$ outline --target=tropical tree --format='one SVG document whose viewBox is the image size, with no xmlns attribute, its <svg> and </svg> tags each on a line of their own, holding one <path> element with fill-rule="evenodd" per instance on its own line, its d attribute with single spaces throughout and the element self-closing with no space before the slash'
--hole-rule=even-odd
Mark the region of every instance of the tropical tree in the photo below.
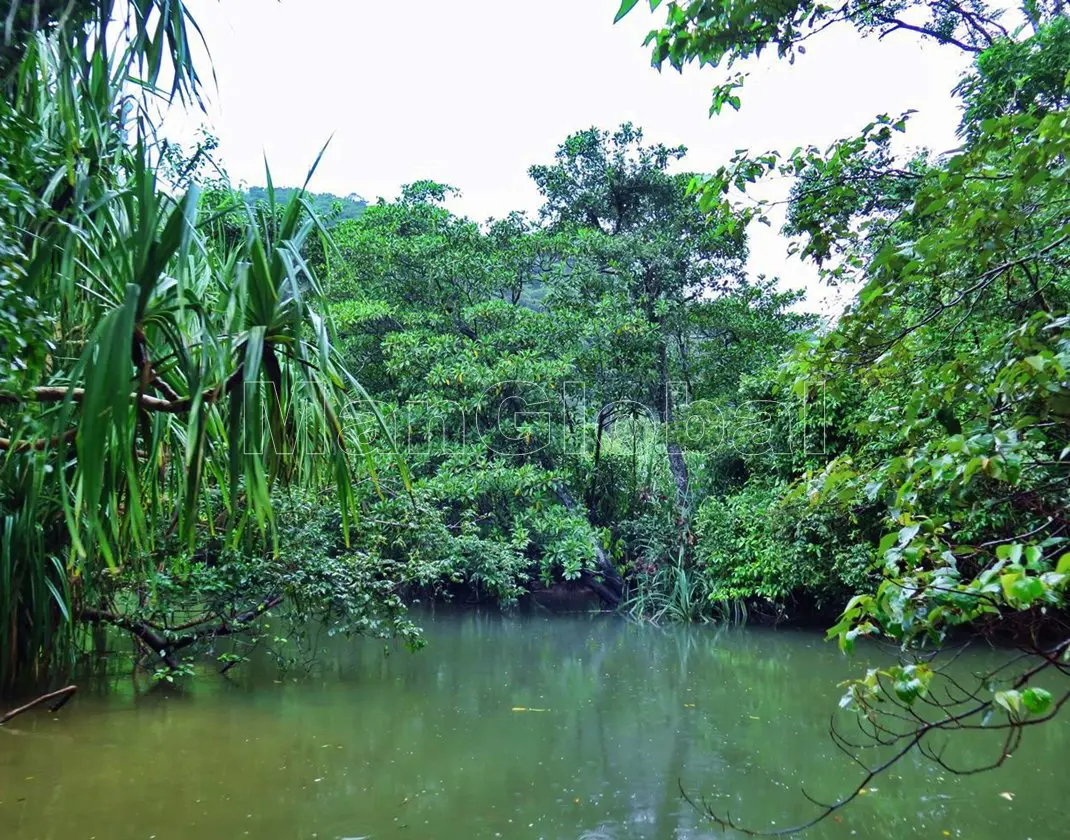
<svg viewBox="0 0 1070 840">
<path fill-rule="evenodd" d="M 664 171 L 675 154 L 662 147 L 642 147 L 640 131 L 626 125 L 615 135 L 593 129 L 566 139 L 555 164 L 530 170 L 547 201 L 539 224 L 517 213 L 481 225 L 455 215 L 444 206 L 453 188 L 427 180 L 403 188 L 398 201 L 373 204 L 360 219 L 338 225 L 330 287 L 331 311 L 342 332 L 344 353 L 407 448 L 418 512 L 414 522 L 388 502 L 372 518 L 387 525 L 364 535 L 385 550 L 417 559 L 422 583 L 429 589 L 511 601 L 533 588 L 576 580 L 614 607 L 621 602 L 628 576 L 691 550 L 677 523 L 683 511 L 664 494 L 689 498 L 687 467 L 673 420 L 674 384 L 703 398 L 732 399 L 743 372 L 772 362 L 808 320 L 786 311 L 797 296 L 777 292 L 772 281 L 745 282 L 738 274 L 743 247 L 738 231 L 723 236 L 707 228 L 705 216 L 685 193 L 689 178 Z M 656 451 L 638 440 L 652 435 L 663 440 Z M 673 468 L 679 468 L 684 490 L 674 489 Z"/>
<path fill-rule="evenodd" d="M 911 32 L 926 41 L 951 46 L 977 56 L 998 41 L 1010 38 L 1011 32 L 1003 23 L 1004 9 L 976 0 L 853 0 L 836 7 L 807 0 L 790 4 L 744 0 L 698 0 L 688 3 L 668 2 L 665 26 L 650 31 L 645 43 L 653 46 L 652 63 L 659 68 L 666 62 L 679 71 L 690 62 L 726 68 L 775 49 L 778 57 L 792 62 L 813 47 L 813 40 L 830 28 L 853 27 L 860 35 L 882 38 L 897 32 Z M 738 110 L 741 103 L 739 93 L 747 74 L 738 72 L 714 90 L 710 114 L 718 113 L 726 105 Z M 1062 14 L 1062 0 L 1054 0 L 1050 3 L 1030 3 L 1025 13 L 1034 21 Z M 638 0 L 623 0 L 615 21 L 619 21 L 638 4 Z M 660 0 L 650 0 L 651 11 L 662 5 Z"/>
<path fill-rule="evenodd" d="M 580 368 L 603 406 L 625 401 L 646 406 L 667 431 L 673 421 L 675 404 L 685 398 L 679 384 L 689 378 L 690 357 L 699 351 L 693 340 L 701 336 L 694 319 L 704 307 L 744 286 L 741 267 L 747 251 L 739 228 L 732 233 L 708 223 L 704 213 L 685 196 L 691 175 L 669 173 L 670 164 L 685 157 L 686 149 L 642 145 L 642 131 L 627 123 L 612 133 L 591 129 L 573 134 L 558 148 L 553 166 L 534 166 L 529 170 L 545 199 L 541 216 L 565 247 L 560 274 L 564 279 L 555 283 L 553 305 L 582 307 L 594 321 L 597 312 L 618 321 L 610 326 L 601 323 Z M 679 442 L 667 434 L 666 452 L 681 508 L 687 505 L 689 486 L 687 464 Z M 605 413 L 599 415 L 603 426 L 612 419 Z"/>
<path fill-rule="evenodd" d="M 795 178 L 786 231 L 800 238 L 799 252 L 833 282 L 854 282 L 861 291 L 833 330 L 788 357 L 774 387 L 803 398 L 822 388 L 834 396 L 855 395 L 857 409 L 841 415 L 849 427 L 826 462 L 797 472 L 784 501 L 853 520 L 877 518 L 881 531 L 868 546 L 872 573 L 830 632 L 847 652 L 864 636 L 888 637 L 901 645 L 902 660 L 850 683 L 841 706 L 857 712 L 865 743 L 831 730 L 838 745 L 864 768 L 858 785 L 837 801 L 819 807 L 815 823 L 856 798 L 873 778 L 916 749 L 948 772 L 972 772 L 1002 765 L 1032 726 L 1050 720 L 1070 697 L 1065 685 L 1053 690 L 1070 672 L 1065 616 L 1070 554 L 1066 554 L 1070 380 L 1067 373 L 1070 235 L 1065 174 L 1070 123 L 1066 92 L 1070 30 L 1058 4 L 1026 8 L 1027 32 L 1014 39 L 999 24 L 999 11 L 979 5 L 917 4 L 932 15 L 928 23 L 906 23 L 905 8 L 874 4 L 786 9 L 747 7 L 742 29 L 728 6 L 698 2 L 685 8 L 671 3 L 667 27 L 652 34 L 656 61 L 719 63 L 747 57 L 774 43 L 784 56 L 825 25 L 848 21 L 865 33 L 910 30 L 977 55 L 974 71 L 956 87 L 964 106 L 962 149 L 900 161 L 891 151 L 891 137 L 909 126 L 906 118 L 880 116 L 859 134 L 824 149 L 801 148 L 787 155 L 742 153 L 719 172 L 692 184 L 703 205 L 723 215 L 723 204 L 770 171 Z M 965 685 L 940 653 L 977 637 L 1017 643 L 1001 667 Z M 940 735 L 990 731 L 1003 734 L 990 763 L 962 768 L 944 756 Z M 766 833 L 733 824 L 727 816 L 706 808 L 712 821 L 751 833 Z M 744 211 L 751 219 L 765 214 L 760 201 Z"/>
<path fill-rule="evenodd" d="M 346 421 L 353 382 L 337 358 L 316 275 L 302 253 L 319 228 L 300 191 L 277 213 L 269 185 L 267 223 L 248 214 L 239 242 L 219 238 L 195 186 L 175 195 L 159 181 L 160 154 L 149 107 L 152 97 L 196 102 L 199 86 L 189 43 L 196 26 L 181 2 L 7 2 L 5 46 L 0 56 L 0 215 L 0 288 L 5 314 L 0 336 L 8 360 L 0 384 L 0 509 L 0 687 L 63 669 L 76 647 L 75 630 L 86 623 L 110 623 L 130 631 L 154 658 L 173 668 L 176 650 L 240 630 L 298 588 L 283 565 L 251 586 L 216 574 L 205 592 L 203 564 L 189 562 L 212 534 L 239 555 L 256 542 L 279 545 L 271 494 L 280 484 L 320 487 L 332 481 L 341 501 L 341 529 L 347 533 L 353 510 L 351 455 L 361 447 Z M 196 620 L 175 620 L 157 585 L 162 580 L 192 603 Z"/>
</svg>

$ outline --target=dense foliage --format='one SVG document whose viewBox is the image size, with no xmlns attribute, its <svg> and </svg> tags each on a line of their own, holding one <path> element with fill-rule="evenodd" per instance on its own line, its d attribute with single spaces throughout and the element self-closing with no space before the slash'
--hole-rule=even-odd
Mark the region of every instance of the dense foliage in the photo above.
<svg viewBox="0 0 1070 840">
<path fill-rule="evenodd" d="M 643 145 L 641 130 L 626 124 L 614 133 L 591 129 L 567 137 L 551 165 L 532 166 L 530 173 L 546 199 L 538 222 L 517 213 L 482 226 L 454 215 L 443 205 L 452 188 L 424 181 L 405 188 L 399 200 L 372 205 L 359 220 L 337 226 L 330 292 L 346 358 L 403 444 L 413 478 L 414 514 L 392 499 L 376 502 L 361 537 L 424 566 L 417 576 L 430 589 L 510 602 L 533 588 L 582 579 L 613 607 L 631 592 L 643 613 L 649 580 L 664 563 L 691 567 L 694 537 L 687 523 L 696 500 L 723 480 L 707 473 L 702 459 L 685 456 L 682 437 L 690 406 L 734 401 L 741 374 L 770 363 L 796 339 L 809 320 L 788 311 L 797 296 L 777 292 L 772 282 L 744 277 L 745 242 L 740 229 L 721 234 L 686 193 L 692 176 L 668 171 L 685 150 Z M 696 616 L 710 611 L 711 604 L 697 604 Z"/>
<path fill-rule="evenodd" d="M 794 179 L 785 232 L 794 237 L 798 255 L 817 264 L 825 281 L 856 287 L 857 297 L 833 328 L 788 354 L 766 380 L 769 392 L 824 406 L 825 432 L 820 456 L 761 457 L 740 492 L 702 506 L 699 529 L 714 540 L 719 586 L 779 597 L 762 571 L 786 582 L 806 566 L 806 542 L 817 546 L 818 565 L 855 591 L 829 635 L 847 652 L 864 636 L 887 637 L 902 646 L 902 661 L 848 684 L 842 705 L 857 712 L 864 743 L 833 728 L 833 738 L 865 770 L 859 786 L 838 801 L 819 807 L 816 822 L 864 792 L 871 779 L 916 748 L 946 771 L 969 772 L 1002 765 L 1030 726 L 1050 719 L 1070 697 L 1054 678 L 1070 675 L 1066 595 L 1070 577 L 1067 506 L 1070 495 L 1070 318 L 1068 177 L 1070 26 L 1059 4 L 1029 4 L 1023 27 L 1013 34 L 1000 23 L 1004 15 L 981 4 L 849 4 L 837 10 L 814 5 L 792 8 L 698 2 L 669 6 L 667 26 L 651 34 L 655 62 L 728 64 L 775 45 L 781 57 L 804 51 L 800 43 L 834 23 L 851 23 L 864 33 L 906 29 L 976 55 L 975 65 L 954 90 L 962 105 L 961 146 L 950 152 L 896 159 L 892 138 L 909 128 L 909 117 L 879 116 L 858 134 L 825 148 L 798 148 L 789 154 L 741 152 L 720 171 L 691 184 L 702 206 L 722 218 L 751 183 L 773 173 Z M 1019 646 L 1005 665 L 967 685 L 951 676 L 939 651 L 978 636 Z M 990 729 L 1003 735 L 989 765 L 963 767 L 944 757 L 942 734 Z M 761 527 L 743 525 L 756 498 L 772 513 Z M 737 105 L 738 78 L 716 92 L 714 105 Z M 754 200 L 738 211 L 745 219 L 764 218 L 769 205 Z M 706 808 L 711 820 L 732 827 L 731 818 Z M 799 532 L 815 525 L 811 541 Z"/>
<path fill-rule="evenodd" d="M 744 276 L 745 238 L 741 225 L 713 226 L 687 192 L 693 176 L 672 171 L 685 150 L 644 144 L 640 129 L 584 130 L 565 139 L 552 163 L 530 169 L 546 203 L 538 220 L 517 213 L 483 225 L 455 216 L 444 207 L 452 188 L 428 180 L 412 184 L 397 201 L 348 207 L 298 190 L 231 189 L 207 134 L 192 151 L 157 138 L 145 95 L 196 102 L 200 86 L 187 39 L 197 28 L 181 4 L 75 4 L 72 9 L 15 3 L 4 58 L 4 344 L 9 362 L 0 393 L 3 418 L 0 683 L 60 674 L 88 641 L 85 627 L 116 627 L 131 634 L 149 669 L 173 678 L 223 636 L 255 640 L 264 613 L 283 608 L 296 624 L 323 617 L 345 629 L 415 638 L 398 599 L 405 592 L 513 601 L 564 581 L 593 590 L 609 606 L 629 602 L 636 614 L 658 614 L 662 588 L 693 573 L 695 537 L 689 523 L 698 499 L 724 480 L 683 450 L 694 400 L 729 405 L 743 372 L 772 363 L 808 325 L 772 280 Z M 689 617 L 707 615 L 711 605 L 688 590 Z M 118 33 L 129 48 L 117 54 L 107 47 Z"/>
<path fill-rule="evenodd" d="M 3 365 L 0 381 L 0 687 L 62 671 L 82 644 L 80 627 L 105 623 L 129 630 L 150 658 L 177 667 L 176 651 L 245 629 L 285 596 L 344 606 L 350 624 L 393 625 L 391 600 L 382 598 L 381 572 L 364 573 L 362 557 L 332 569 L 323 557 L 304 568 L 300 554 L 279 560 L 279 533 L 271 497 L 287 484 L 316 490 L 333 483 L 340 541 L 346 543 L 356 505 L 352 488 L 361 442 L 348 434 L 353 386 L 335 353 L 317 276 L 303 255 L 320 228 L 301 191 L 282 206 L 269 186 L 265 212 L 255 214 L 218 189 L 204 199 L 195 183 L 179 191 L 162 179 L 175 169 L 166 147 L 156 144 L 146 96 L 197 97 L 199 81 L 189 55 L 193 25 L 181 3 L 13 3 L 8 4 L 0 77 L 0 231 Z M 265 569 L 254 561 L 266 552 L 273 560 Z M 170 79 L 171 91 L 155 89 L 162 78 Z M 108 50 L 117 37 L 126 50 Z"/>
<path fill-rule="evenodd" d="M 196 102 L 199 83 L 187 40 L 195 28 L 181 3 L 8 3 L 0 79 L 0 687 L 61 672 L 88 643 L 84 628 L 110 626 L 128 633 L 155 675 L 172 680 L 224 636 L 249 645 L 277 638 L 262 625 L 267 611 L 284 609 L 295 632 L 310 621 L 419 644 L 403 600 L 428 596 L 514 603 L 552 589 L 581 590 L 640 619 L 836 618 L 830 634 L 848 652 L 866 636 L 894 640 L 903 660 L 849 683 L 843 700 L 881 761 L 866 763 L 835 727 L 832 736 L 866 771 L 854 791 L 817 811 L 820 820 L 860 794 L 872 778 L 915 748 L 953 772 L 933 737 L 990 728 L 1005 735 L 990 765 L 1002 765 L 1029 726 L 1049 720 L 1070 697 L 1054 678 L 1069 676 L 1070 320 L 1070 102 L 1070 24 L 1059 4 L 1029 3 L 1017 30 L 980 0 L 822 4 L 698 0 L 666 4 L 666 25 L 650 34 L 654 64 L 730 66 L 771 50 L 791 61 L 834 25 L 867 35 L 912 34 L 974 59 L 954 92 L 962 111 L 959 148 L 898 156 L 894 139 L 910 129 L 910 115 L 883 116 L 829 147 L 738 154 L 715 174 L 686 172 L 686 149 L 646 143 L 638 126 L 581 129 L 528 171 L 543 199 L 541 211 L 477 223 L 449 210 L 453 187 L 425 179 L 376 204 L 272 187 L 232 190 L 208 140 L 192 153 L 156 139 L 146 95 Z M 746 270 L 748 223 L 768 220 L 769 204 L 744 193 L 769 175 L 791 182 L 784 232 L 825 281 L 856 291 L 848 309 L 831 325 L 798 313 L 800 296 Z M 1018 644 L 1018 657 L 967 687 L 942 670 L 941 650 L 978 636 Z M 712 112 L 741 105 L 742 74 L 715 89 Z"/>
</svg>

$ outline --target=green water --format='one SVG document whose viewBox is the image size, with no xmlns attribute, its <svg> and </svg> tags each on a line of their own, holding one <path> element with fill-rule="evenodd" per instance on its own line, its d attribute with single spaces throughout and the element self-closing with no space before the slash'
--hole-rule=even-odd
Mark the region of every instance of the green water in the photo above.
<svg viewBox="0 0 1070 840">
<path fill-rule="evenodd" d="M 388 838 L 593 840 L 719 838 L 679 796 L 678 782 L 751 823 L 782 826 L 813 813 L 798 790 L 803 784 L 814 797 L 833 797 L 856 778 L 858 770 L 829 743 L 825 727 L 839 693 L 836 684 L 859 668 L 811 633 L 749 629 L 653 628 L 590 617 L 512 617 L 441 613 L 420 617 L 430 643 L 422 653 L 385 652 L 381 642 L 333 639 L 318 672 L 281 677 L 267 662 L 244 665 L 229 679 L 203 676 L 182 692 L 138 689 L 129 678 L 115 679 L 103 691 L 82 691 L 57 717 L 33 712 L 0 729 L 0 837 L 4 840 L 184 840 Z M 968 838 L 972 840 L 1044 840 L 1069 836 L 1064 809 L 1067 731 L 1058 724 L 1035 730 L 1001 772 L 966 778 L 949 777 L 917 757 L 905 762 L 850 808 L 804 836 L 818 838 Z M 963 761 L 988 755 L 993 746 L 986 733 L 947 754 Z M 982 667 L 990 660 L 979 654 L 964 665 Z"/>
</svg>

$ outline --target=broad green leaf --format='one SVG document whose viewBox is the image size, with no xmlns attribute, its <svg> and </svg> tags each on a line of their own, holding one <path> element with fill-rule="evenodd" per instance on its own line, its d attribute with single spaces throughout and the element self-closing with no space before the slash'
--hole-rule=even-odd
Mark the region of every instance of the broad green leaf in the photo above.
<svg viewBox="0 0 1070 840">
<path fill-rule="evenodd" d="M 634 7 L 637 4 L 638 0 L 622 0 L 620 7 L 614 19 L 614 23 L 620 22 Z"/>
<path fill-rule="evenodd" d="M 1022 698 L 1020 692 L 1016 690 L 1004 690 L 996 692 L 994 696 L 994 702 L 1008 712 L 1012 717 L 1016 717 L 1020 715 L 1022 707 Z"/>
<path fill-rule="evenodd" d="M 1021 693 L 1021 697 L 1022 703 L 1031 714 L 1038 715 L 1044 715 L 1051 707 L 1053 698 L 1051 693 L 1045 689 L 1037 687 L 1031 687 L 1024 689 Z"/>
</svg>

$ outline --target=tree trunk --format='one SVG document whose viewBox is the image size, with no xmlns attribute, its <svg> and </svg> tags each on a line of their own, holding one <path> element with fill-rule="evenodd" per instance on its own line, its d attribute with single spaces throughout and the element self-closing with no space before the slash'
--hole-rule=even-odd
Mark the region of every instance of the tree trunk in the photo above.
<svg viewBox="0 0 1070 840">
<path fill-rule="evenodd" d="M 596 538 L 592 538 L 591 542 L 596 558 L 597 573 L 585 572 L 581 574 L 581 581 L 590 588 L 611 607 L 616 608 L 623 598 L 624 582 Z M 557 481 L 554 485 L 555 494 L 561 503 L 571 512 L 575 512 L 578 506 L 566 487 Z M 597 580 L 597 575 L 602 577 L 601 581 Z"/>
<path fill-rule="evenodd" d="M 683 510 L 687 507 L 689 494 L 689 479 L 688 470 L 682 449 L 677 443 L 670 441 L 667 445 L 667 453 L 671 472 L 676 486 L 678 506 Z"/>
<path fill-rule="evenodd" d="M 587 493 L 586 502 L 589 512 L 594 506 L 594 496 L 601 456 L 603 434 L 614 412 L 614 404 L 608 404 L 599 411 L 596 420 L 596 435 L 591 480 Z"/>
<path fill-rule="evenodd" d="M 670 429 L 673 419 L 673 399 L 669 377 L 667 343 L 663 339 L 660 350 L 660 365 L 659 412 L 664 428 L 669 466 L 676 487 L 677 503 L 680 510 L 685 510 L 688 504 L 689 488 L 689 478 L 687 465 L 681 447 L 671 438 Z"/>
</svg>

